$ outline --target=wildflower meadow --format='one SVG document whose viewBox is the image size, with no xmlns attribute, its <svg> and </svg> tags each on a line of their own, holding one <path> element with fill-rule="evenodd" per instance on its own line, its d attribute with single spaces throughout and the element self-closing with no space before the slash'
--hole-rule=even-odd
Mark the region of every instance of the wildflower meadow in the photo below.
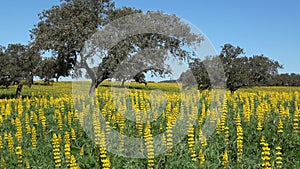
<svg viewBox="0 0 300 169">
<path fill-rule="evenodd" d="M 136 83 L 129 83 L 125 95 L 122 88 L 113 87 L 108 83 L 99 87 L 93 97 L 83 91 L 81 95 L 76 96 L 72 95 L 72 82 L 58 82 L 51 86 L 41 85 L 33 85 L 32 88 L 25 87 L 22 97 L 18 99 L 9 97 L 15 86 L 2 90 L 0 104 L 0 168 L 69 168 L 73 169 L 82 168 L 146 168 L 150 169 L 173 168 L 257 168 L 267 169 L 280 168 L 296 169 L 300 167 L 300 135 L 299 120 L 300 92 L 299 87 L 265 87 L 243 88 L 233 93 L 225 91 L 223 97 L 218 91 L 214 94 L 208 90 L 180 93 L 180 85 L 173 83 L 149 83 L 147 87 Z M 127 145 L 124 136 L 131 138 L 140 138 L 145 141 L 137 145 Z M 117 132 L 121 135 L 120 140 L 114 141 L 115 145 L 109 140 L 111 132 Z M 125 156 L 133 155 L 137 148 L 141 158 L 130 158 Z M 181 129 L 184 134 L 179 141 L 174 135 Z M 207 133 L 207 124 L 211 124 L 215 128 Z M 110 152 L 114 145 L 119 153 Z M 181 128 L 176 127 L 177 123 L 181 123 Z M 135 116 L 128 116 L 133 112 Z"/>
</svg>

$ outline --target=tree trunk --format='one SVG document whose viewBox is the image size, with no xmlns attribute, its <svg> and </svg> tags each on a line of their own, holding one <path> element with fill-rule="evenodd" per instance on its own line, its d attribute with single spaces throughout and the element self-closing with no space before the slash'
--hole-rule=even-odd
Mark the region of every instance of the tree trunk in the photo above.
<svg viewBox="0 0 300 169">
<path fill-rule="evenodd" d="M 95 94 L 96 84 L 96 83 L 93 79 L 92 82 L 89 93 L 89 96 L 93 96 Z"/>
<path fill-rule="evenodd" d="M 121 87 L 124 88 L 125 86 L 125 80 L 122 80 L 122 82 Z"/>
<path fill-rule="evenodd" d="M 18 81 L 18 85 L 16 91 L 16 97 L 19 98 L 20 98 L 23 85 L 21 81 Z"/>
<path fill-rule="evenodd" d="M 103 80 L 104 82 L 104 79 L 100 79 L 102 80 L 92 80 L 92 82 L 89 93 L 89 96 L 93 96 L 95 94 L 95 90 L 99 85 Z"/>
<path fill-rule="evenodd" d="M 90 86 L 89 96 L 93 96 L 95 94 L 95 90 L 98 86 L 103 80 L 102 81 L 103 77 L 101 80 L 98 80 L 95 72 L 90 68 L 85 60 L 83 62 L 82 60 L 83 67 L 86 69 L 87 73 L 91 79 L 92 81 L 91 88 Z"/>
<path fill-rule="evenodd" d="M 28 84 L 29 88 L 31 88 L 31 86 L 32 86 L 34 82 L 33 79 L 33 75 L 31 73 L 30 78 Z"/>
<path fill-rule="evenodd" d="M 97 73 L 92 70 L 89 66 L 84 58 L 82 58 L 83 60 L 81 62 L 81 66 L 86 69 L 88 76 L 91 78 L 92 82 L 89 93 L 89 96 L 93 96 L 95 94 L 95 90 L 99 85 L 101 83 L 109 77 L 108 73 L 106 72 L 105 72 L 100 76 L 102 77 L 98 77 L 101 75 L 97 75 Z"/>
</svg>

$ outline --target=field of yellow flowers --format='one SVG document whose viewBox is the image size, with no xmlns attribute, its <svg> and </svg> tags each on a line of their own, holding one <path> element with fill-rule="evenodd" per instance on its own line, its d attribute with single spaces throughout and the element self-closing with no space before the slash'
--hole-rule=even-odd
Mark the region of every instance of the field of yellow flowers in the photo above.
<svg viewBox="0 0 300 169">
<path fill-rule="evenodd" d="M 30 88 L 24 86 L 22 99 L 11 98 L 16 86 L 0 90 L 0 169 L 29 168 L 69 168 L 73 169 L 86 168 L 132 168 L 136 169 L 191 168 L 243 168 L 264 169 L 279 168 L 296 169 L 300 168 L 300 129 L 299 125 L 300 111 L 300 87 L 258 87 L 241 89 L 234 93 L 227 92 L 195 91 L 182 92 L 179 85 L 172 83 L 149 83 L 147 87 L 139 84 L 131 83 L 124 94 L 124 89 L 110 86 L 110 83 L 100 86 L 94 97 L 89 97 L 86 90 L 75 96 L 72 92 L 72 82 L 59 82 L 49 86 L 41 85 L 34 85 Z M 144 140 L 141 144 L 133 145 L 127 144 L 124 136 Z M 113 140 L 111 136 L 113 131 L 120 133 L 119 140 Z M 156 141 L 159 134 L 160 141 Z M 177 135 L 184 132 L 182 136 Z M 112 141 L 117 145 L 112 145 Z"/>
</svg>

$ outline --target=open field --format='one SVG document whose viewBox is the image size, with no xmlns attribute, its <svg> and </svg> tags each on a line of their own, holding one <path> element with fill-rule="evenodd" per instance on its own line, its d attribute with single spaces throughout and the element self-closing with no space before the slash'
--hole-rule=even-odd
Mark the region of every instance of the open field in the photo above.
<svg viewBox="0 0 300 169">
<path fill-rule="evenodd" d="M 147 88 L 142 84 L 131 83 L 129 88 L 110 87 L 111 83 L 105 82 L 96 92 L 95 97 L 89 97 L 86 91 L 77 91 L 72 93 L 72 84 L 68 82 L 58 82 L 50 86 L 42 85 L 33 85 L 31 89 L 24 85 L 22 99 L 12 99 L 16 85 L 0 91 L 0 168 L 72 168 L 155 168 L 159 169 L 171 168 L 279 168 L 296 169 L 300 167 L 300 130 L 299 126 L 300 110 L 300 87 L 260 87 L 240 89 L 233 94 L 219 90 L 214 92 L 206 91 L 182 91 L 178 85 L 173 83 L 149 83 Z M 135 144 L 125 139 L 124 135 L 130 138 L 139 138 L 141 144 Z M 120 133 L 120 137 L 113 136 L 113 131 Z"/>
</svg>

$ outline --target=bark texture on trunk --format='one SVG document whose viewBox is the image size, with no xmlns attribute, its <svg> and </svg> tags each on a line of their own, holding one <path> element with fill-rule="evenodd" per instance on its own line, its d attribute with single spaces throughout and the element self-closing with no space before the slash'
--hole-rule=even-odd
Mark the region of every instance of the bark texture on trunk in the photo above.
<svg viewBox="0 0 300 169">
<path fill-rule="evenodd" d="M 89 93 L 89 96 L 93 96 L 95 94 L 95 90 L 99 85 L 100 83 L 104 81 L 104 79 L 100 79 L 102 80 L 92 80 L 92 82 Z"/>
<path fill-rule="evenodd" d="M 93 79 L 92 82 L 89 93 L 89 96 L 93 96 L 95 94 L 96 84 L 96 83 Z"/>
<path fill-rule="evenodd" d="M 16 97 L 19 98 L 21 97 L 21 94 L 23 85 L 21 81 L 18 81 L 18 85 L 16 91 Z"/>
</svg>

